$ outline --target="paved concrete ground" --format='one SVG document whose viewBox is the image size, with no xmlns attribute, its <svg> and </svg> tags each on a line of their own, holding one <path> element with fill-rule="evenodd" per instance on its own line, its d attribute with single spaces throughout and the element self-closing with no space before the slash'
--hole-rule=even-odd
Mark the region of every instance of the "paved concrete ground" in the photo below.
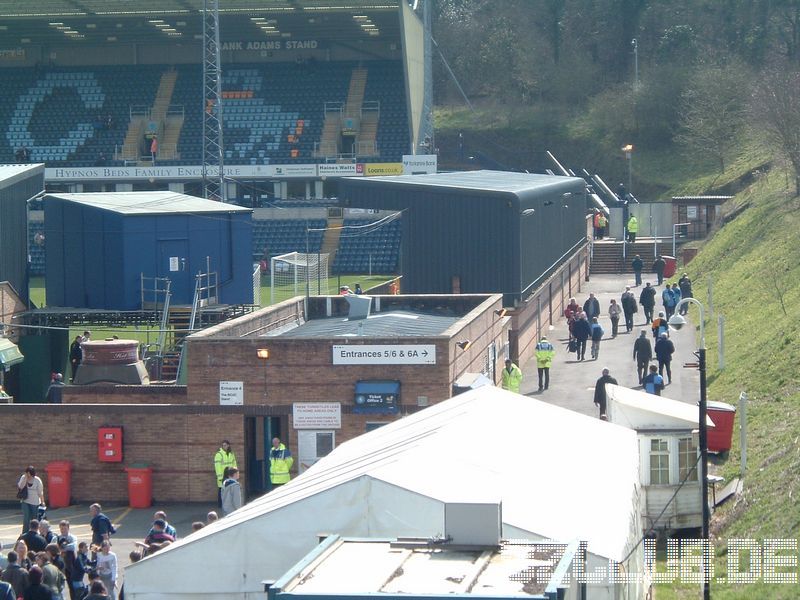
<svg viewBox="0 0 800 600">
<path fill-rule="evenodd" d="M 134 542 L 143 540 L 152 525 L 154 511 L 161 509 L 167 513 L 170 524 L 176 527 L 179 538 L 185 537 L 191 533 L 191 526 L 194 521 L 205 521 L 208 510 L 216 510 L 216 506 L 199 504 L 176 504 L 155 506 L 148 509 L 132 509 L 126 506 L 104 506 L 103 511 L 115 525 L 117 532 L 112 538 L 113 549 L 117 556 L 121 571 L 130 564 L 129 553 L 136 548 Z M 71 531 L 79 541 L 91 541 L 90 519 L 88 503 L 64 508 L 48 510 L 47 517 L 54 532 L 58 533 L 58 522 L 66 518 L 71 524 Z M 21 532 L 21 512 L 17 506 L 0 508 L 0 541 L 3 547 L 3 554 L 7 553 Z"/>
<path fill-rule="evenodd" d="M 600 321 L 605 333 L 601 346 L 598 360 L 589 359 L 591 341 L 587 345 L 586 361 L 578 362 L 575 354 L 567 352 L 568 332 L 566 320 L 562 317 L 555 322 L 547 336 L 556 349 L 556 355 L 550 373 L 550 388 L 538 393 L 538 378 L 535 359 L 520 366 L 523 372 L 522 393 L 546 402 L 585 414 L 597 417 L 599 412 L 593 402 L 594 386 L 604 367 L 609 367 L 612 376 L 623 386 L 639 389 L 636 364 L 632 357 L 634 341 L 642 328 L 647 328 L 649 339 L 653 341 L 650 326 L 646 325 L 642 308 L 634 317 L 634 330 L 630 333 L 625 333 L 624 318 L 620 319 L 619 336 L 611 339 L 611 323 L 607 311 L 612 297 L 619 302 L 626 285 L 630 285 L 638 300 L 641 287 L 634 287 L 633 278 L 623 275 L 596 275 L 583 284 L 583 290 L 575 297 L 581 307 L 592 291 L 600 302 L 602 315 Z M 697 361 L 694 353 L 698 345 L 695 336 L 695 328 L 686 326 L 680 331 L 671 331 L 671 337 L 676 349 L 672 363 L 673 381 L 661 394 L 666 397 L 694 404 L 699 401 L 699 374 L 696 368 L 683 368 L 684 363 Z M 660 307 L 660 295 L 663 290 L 661 286 L 657 288 L 656 316 Z M 690 308 L 688 319 L 697 314 L 696 309 Z"/>
</svg>

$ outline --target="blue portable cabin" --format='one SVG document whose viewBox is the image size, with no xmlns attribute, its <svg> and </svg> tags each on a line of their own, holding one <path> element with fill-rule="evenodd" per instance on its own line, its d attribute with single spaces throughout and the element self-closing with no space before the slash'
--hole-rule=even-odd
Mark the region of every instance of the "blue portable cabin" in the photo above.
<svg viewBox="0 0 800 600">
<path fill-rule="evenodd" d="M 119 310 L 137 310 L 142 308 L 141 276 L 170 278 L 173 305 L 189 304 L 193 302 L 196 274 L 210 271 L 218 273 L 218 302 L 226 304 L 252 304 L 252 213 L 250 209 L 167 191 L 139 192 L 48 194 L 45 198 L 46 289 L 48 306 Z"/>
</svg>

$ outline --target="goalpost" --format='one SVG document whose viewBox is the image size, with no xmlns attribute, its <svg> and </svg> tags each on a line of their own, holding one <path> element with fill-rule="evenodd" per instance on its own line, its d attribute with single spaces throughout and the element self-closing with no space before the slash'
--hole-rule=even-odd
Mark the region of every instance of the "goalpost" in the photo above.
<svg viewBox="0 0 800 600">
<path fill-rule="evenodd" d="M 307 284 L 310 294 L 325 295 L 329 294 L 329 283 L 328 254 L 312 254 L 293 252 L 270 258 L 270 305 L 298 295 L 305 294 Z"/>
</svg>

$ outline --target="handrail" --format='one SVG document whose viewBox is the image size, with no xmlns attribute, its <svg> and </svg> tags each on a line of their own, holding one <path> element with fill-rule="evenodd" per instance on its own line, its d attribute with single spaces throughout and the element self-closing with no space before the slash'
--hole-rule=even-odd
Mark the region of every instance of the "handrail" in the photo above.
<svg viewBox="0 0 800 600">
<path fill-rule="evenodd" d="M 324 104 L 324 113 L 333 112 L 337 112 L 341 114 L 343 111 L 345 106 L 343 102 L 330 101 L 326 101 Z"/>
</svg>

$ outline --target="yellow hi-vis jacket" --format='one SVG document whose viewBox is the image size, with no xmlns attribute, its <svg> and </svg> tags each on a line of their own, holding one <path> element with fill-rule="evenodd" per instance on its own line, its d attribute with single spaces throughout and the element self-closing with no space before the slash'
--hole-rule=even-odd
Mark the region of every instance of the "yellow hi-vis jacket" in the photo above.
<svg viewBox="0 0 800 600">
<path fill-rule="evenodd" d="M 510 372 L 505 366 L 502 370 L 502 388 L 512 392 L 519 393 L 521 383 L 523 375 L 519 367 L 512 363 Z"/>
<path fill-rule="evenodd" d="M 538 368 L 550 368 L 555 354 L 554 348 L 550 342 L 545 339 L 539 342 L 536 346 L 536 350 L 535 354 Z"/>
<path fill-rule="evenodd" d="M 269 453 L 270 467 L 270 480 L 272 484 L 284 484 L 289 482 L 290 478 L 289 472 L 293 464 L 293 458 L 290 450 L 281 442 L 278 448 L 271 448 Z"/>
<path fill-rule="evenodd" d="M 627 224 L 627 228 L 630 233 L 637 233 L 638 231 L 638 221 L 636 217 L 635 216 L 631 216 Z"/>
<path fill-rule="evenodd" d="M 221 448 L 219 448 L 214 457 L 214 464 L 217 481 L 217 487 L 221 488 L 224 480 L 224 472 L 226 467 L 238 467 L 235 454 L 232 450 L 226 451 Z"/>
</svg>

